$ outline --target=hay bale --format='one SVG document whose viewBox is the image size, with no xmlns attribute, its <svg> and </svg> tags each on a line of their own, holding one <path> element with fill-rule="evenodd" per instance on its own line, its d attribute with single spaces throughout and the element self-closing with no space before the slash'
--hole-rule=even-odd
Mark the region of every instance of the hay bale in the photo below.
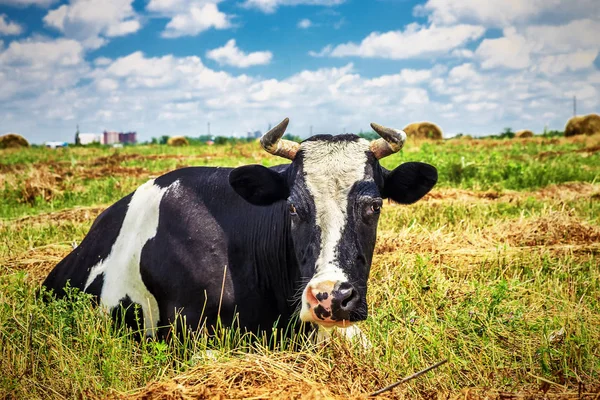
<svg viewBox="0 0 600 400">
<path fill-rule="evenodd" d="M 189 144 L 188 139 L 183 136 L 173 136 L 168 139 L 167 144 L 170 146 L 177 146 L 175 147 L 182 146 L 188 146 Z"/>
<path fill-rule="evenodd" d="M 441 129 L 436 125 L 432 123 L 428 122 L 415 122 L 407 125 L 404 129 L 408 137 L 423 139 L 428 139 L 439 140 L 443 139 L 443 135 Z"/>
<path fill-rule="evenodd" d="M 29 147 L 30 145 L 26 139 L 20 135 L 15 133 L 10 133 L 0 136 L 0 149 L 9 148 L 16 148 Z"/>
<path fill-rule="evenodd" d="M 520 130 L 515 133 L 515 138 L 530 138 L 534 136 L 534 133 L 530 130 L 524 129 L 526 130 Z"/>
<path fill-rule="evenodd" d="M 570 119 L 567 123 L 565 129 L 565 136 L 567 137 L 579 135 L 592 135 L 596 133 L 600 133 L 600 115 L 596 114 L 590 114 L 585 116 L 576 116 Z"/>
</svg>

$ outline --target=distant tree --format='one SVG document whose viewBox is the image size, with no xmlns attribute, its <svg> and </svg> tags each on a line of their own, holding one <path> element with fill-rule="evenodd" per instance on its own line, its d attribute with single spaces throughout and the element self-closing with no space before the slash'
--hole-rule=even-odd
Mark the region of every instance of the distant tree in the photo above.
<svg viewBox="0 0 600 400">
<path fill-rule="evenodd" d="M 510 127 L 506 127 L 503 132 L 499 135 L 499 138 L 507 138 L 511 139 L 515 137 L 515 134 Z"/>
<path fill-rule="evenodd" d="M 220 145 L 222 145 L 228 143 L 229 139 L 227 137 L 221 136 L 216 136 L 214 140 L 215 144 Z"/>
<path fill-rule="evenodd" d="M 302 143 L 302 138 L 301 138 L 298 136 L 290 134 L 285 134 L 283 137 L 284 139 L 300 143 L 301 141 Z"/>
<path fill-rule="evenodd" d="M 214 137 L 210 135 L 200 135 L 198 138 L 199 141 L 202 142 L 206 142 L 212 140 L 214 140 Z"/>
<path fill-rule="evenodd" d="M 79 127 L 77 123 L 77 125 L 75 137 L 75 145 L 81 145 L 80 134 Z"/>
<path fill-rule="evenodd" d="M 545 138 L 561 137 L 564 136 L 564 132 L 563 131 L 555 130 L 545 130 L 543 134 L 541 136 Z"/>
<path fill-rule="evenodd" d="M 164 135 L 159 138 L 159 144 L 163 144 L 161 145 L 167 144 L 169 137 L 170 136 Z"/>
<path fill-rule="evenodd" d="M 360 137 L 369 140 L 369 141 L 377 139 L 380 137 L 377 133 L 370 131 L 372 132 L 361 132 L 357 135 Z"/>
</svg>

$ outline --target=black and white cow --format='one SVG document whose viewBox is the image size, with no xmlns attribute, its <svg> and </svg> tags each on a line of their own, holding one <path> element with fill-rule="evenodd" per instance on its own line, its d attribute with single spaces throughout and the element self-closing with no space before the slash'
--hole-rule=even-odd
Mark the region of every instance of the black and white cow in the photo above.
<svg viewBox="0 0 600 400">
<path fill-rule="evenodd" d="M 377 226 L 383 199 L 388 198 L 403 204 L 413 203 L 426 194 L 437 182 L 437 170 L 428 164 L 408 162 L 388 172 L 377 160 L 402 149 L 406 136 L 404 132 L 372 124 L 373 129 L 383 138 L 371 142 L 353 135 L 317 135 L 299 144 L 281 139 L 289 121 L 285 120 L 261 138 L 262 145 L 269 153 L 293 160 L 290 164 L 268 168 L 254 164 L 237 168 L 192 167 L 176 170 L 147 182 L 100 214 L 79 246 L 55 267 L 43 284 L 61 296 L 67 283 L 95 296 L 106 309 L 113 310 L 133 304 L 141 306 L 143 327 L 147 336 L 164 336 L 178 315 L 184 317 L 189 328 L 215 326 L 219 317 L 225 327 L 235 325 L 250 331 L 270 330 L 276 324 L 283 328 L 299 314 L 300 320 L 326 327 L 347 327 L 367 318 L 367 284 L 375 243 Z"/>
</svg>

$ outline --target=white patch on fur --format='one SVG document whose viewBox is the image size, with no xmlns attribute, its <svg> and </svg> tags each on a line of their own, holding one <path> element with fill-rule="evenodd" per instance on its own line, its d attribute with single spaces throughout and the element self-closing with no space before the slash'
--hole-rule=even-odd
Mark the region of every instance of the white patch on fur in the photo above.
<svg viewBox="0 0 600 400">
<path fill-rule="evenodd" d="M 104 281 L 100 296 L 101 303 L 108 311 L 119 306 L 120 300 L 128 296 L 132 302 L 140 304 L 143 312 L 143 319 L 146 336 L 154 336 L 159 318 L 159 311 L 156 299 L 148 290 L 143 283 L 140 270 L 140 260 L 143 246 L 156 235 L 159 221 L 159 209 L 161 201 L 167 190 L 177 190 L 179 186 L 178 180 L 165 189 L 154 185 L 154 180 L 150 180 L 141 186 L 134 192 L 117 238 L 108 256 L 103 261 L 92 267 L 90 274 L 85 285 L 86 290 L 99 274 L 104 274 Z"/>
<path fill-rule="evenodd" d="M 363 138 L 356 141 L 342 141 L 338 142 L 316 141 L 303 142 L 301 146 L 304 156 L 304 178 L 309 191 L 313 198 L 316 210 L 316 225 L 321 229 L 321 244 L 320 251 L 316 264 L 316 272 L 310 283 L 328 280 L 346 282 L 347 278 L 337 263 L 335 252 L 347 222 L 347 210 L 349 193 L 355 183 L 365 179 L 365 170 L 370 143 Z M 300 315 L 301 319 L 310 318 L 310 312 L 307 306 L 306 289 L 303 294 L 302 307 Z"/>
</svg>

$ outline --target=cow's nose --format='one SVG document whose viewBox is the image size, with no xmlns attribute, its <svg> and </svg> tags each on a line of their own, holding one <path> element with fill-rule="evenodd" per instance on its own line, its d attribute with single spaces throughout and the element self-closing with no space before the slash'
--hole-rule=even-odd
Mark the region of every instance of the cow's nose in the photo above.
<svg viewBox="0 0 600 400">
<path fill-rule="evenodd" d="M 345 312 L 349 312 L 355 309 L 359 302 L 359 297 L 357 292 L 353 286 L 349 282 L 341 283 L 338 289 L 333 291 L 332 294 L 334 299 L 333 302 L 334 304 L 339 302 L 339 306 L 341 310 Z"/>
<path fill-rule="evenodd" d="M 308 285 L 307 296 L 307 300 L 309 308 L 317 319 L 324 321 L 335 321 L 350 320 L 350 314 L 358 308 L 360 303 L 360 297 L 358 292 L 349 282 L 342 282 L 324 281 L 317 283 L 312 283 Z"/>
</svg>

